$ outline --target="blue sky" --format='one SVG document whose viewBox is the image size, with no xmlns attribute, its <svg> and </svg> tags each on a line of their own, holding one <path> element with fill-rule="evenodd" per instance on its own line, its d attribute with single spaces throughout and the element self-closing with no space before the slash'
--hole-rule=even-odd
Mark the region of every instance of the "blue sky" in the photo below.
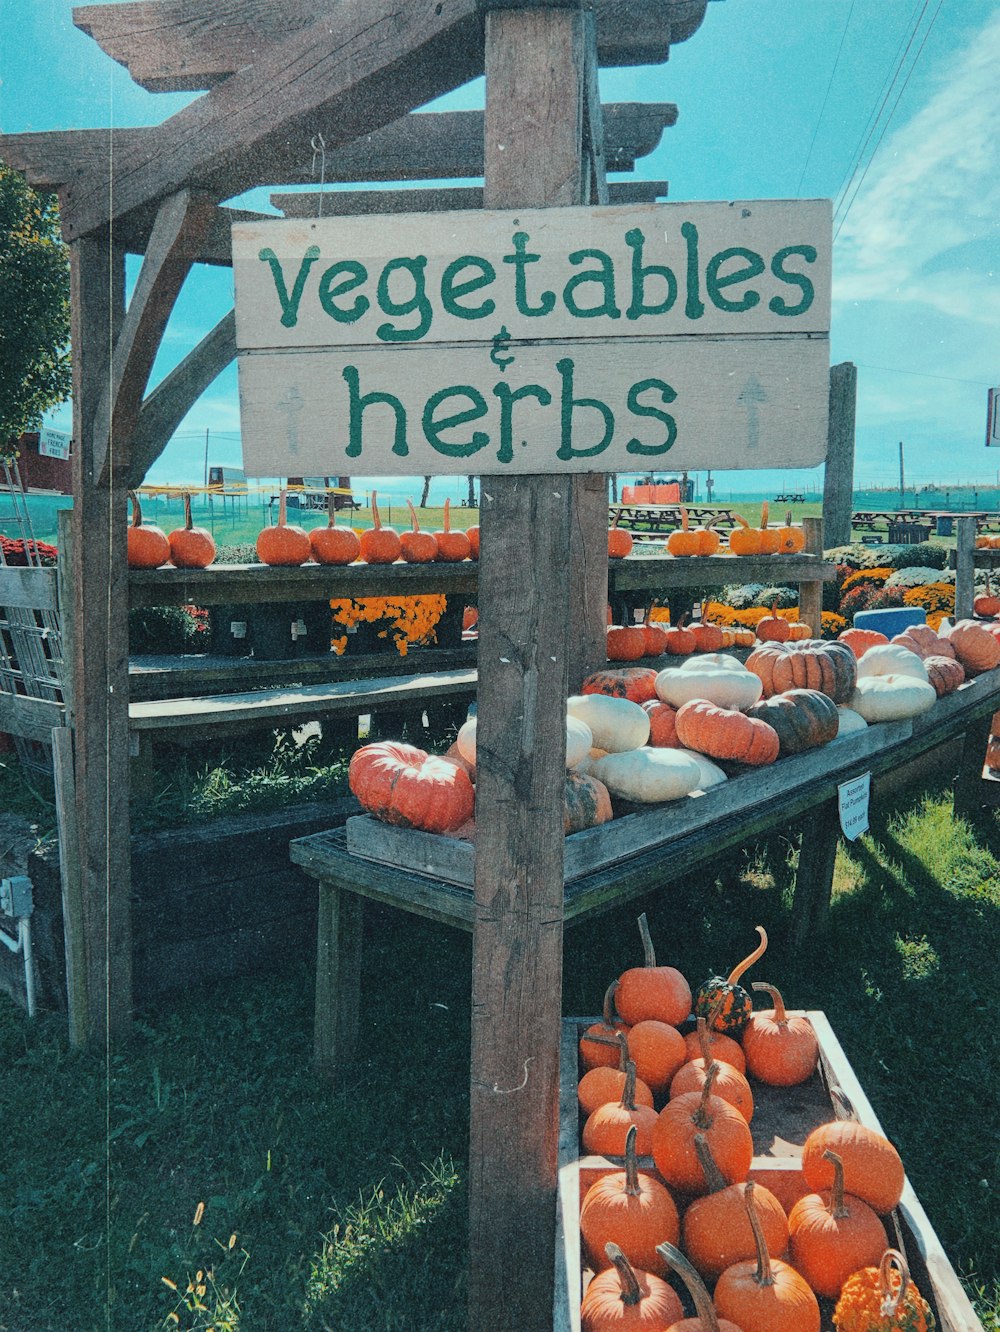
<svg viewBox="0 0 1000 1332">
<path fill-rule="evenodd" d="M 669 179 L 672 201 L 825 197 L 835 200 L 831 363 L 852 359 L 859 367 L 856 484 L 895 485 L 898 480 L 898 443 L 904 442 L 907 483 L 998 482 L 1000 453 L 984 448 L 987 387 L 1000 383 L 1000 173 L 997 162 L 1000 133 L 1000 7 L 991 0 L 752 0 L 712 0 L 702 27 L 660 66 L 601 72 L 603 100 L 675 101 L 681 114 L 656 151 L 640 161 L 633 176 Z M 72 0 L 0 0 L 0 130 L 7 131 L 159 123 L 190 98 L 145 93 L 87 37 L 71 26 Z M 240 465 L 236 372 L 231 367 L 194 408 L 148 478 L 159 481 L 199 481 L 203 472 L 206 436 L 212 463 Z M 231 304 L 231 274 L 198 268 L 185 287 L 154 370 L 155 383 Z M 719 489 L 816 487 L 822 473 L 809 472 L 719 478 Z M 483 86 L 477 82 L 434 106 L 481 106 Z M 69 408 L 54 412 L 47 423 L 66 429 Z"/>
</svg>

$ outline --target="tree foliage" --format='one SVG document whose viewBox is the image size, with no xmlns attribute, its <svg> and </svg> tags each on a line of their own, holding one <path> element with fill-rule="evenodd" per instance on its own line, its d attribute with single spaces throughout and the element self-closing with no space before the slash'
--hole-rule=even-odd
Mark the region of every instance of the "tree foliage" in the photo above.
<svg viewBox="0 0 1000 1332">
<path fill-rule="evenodd" d="M 68 398 L 71 389 L 69 264 L 67 250 L 61 239 L 55 198 L 35 194 L 20 174 L 0 163 L 0 455 L 12 453 L 12 441 L 23 432 L 39 428 L 44 411 Z"/>
</svg>

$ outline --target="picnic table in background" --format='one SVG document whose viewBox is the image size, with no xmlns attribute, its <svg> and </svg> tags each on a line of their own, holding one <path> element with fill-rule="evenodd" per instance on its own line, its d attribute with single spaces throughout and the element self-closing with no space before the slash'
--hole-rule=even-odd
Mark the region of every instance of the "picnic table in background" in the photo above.
<svg viewBox="0 0 1000 1332">
<path fill-rule="evenodd" d="M 690 523 L 695 526 L 711 523 L 718 529 L 731 529 L 736 525 L 735 510 L 726 506 L 635 504 L 611 504 L 609 508 L 609 522 L 613 523 L 617 515 L 619 526 L 640 535 L 664 536 L 681 526 L 681 508 L 687 511 Z"/>
</svg>

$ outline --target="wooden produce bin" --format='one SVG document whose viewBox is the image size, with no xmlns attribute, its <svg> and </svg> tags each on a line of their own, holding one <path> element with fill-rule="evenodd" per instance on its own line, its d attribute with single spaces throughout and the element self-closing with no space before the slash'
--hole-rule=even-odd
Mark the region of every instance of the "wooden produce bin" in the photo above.
<svg viewBox="0 0 1000 1332">
<path fill-rule="evenodd" d="M 755 1153 L 749 1177 L 771 1190 L 788 1211 L 796 1199 L 809 1192 L 800 1170 L 802 1145 L 812 1129 L 835 1118 L 852 1118 L 880 1132 L 884 1132 L 823 1011 L 806 1011 L 820 1043 L 820 1065 L 813 1077 L 799 1088 L 770 1088 L 754 1081 L 755 1113 L 751 1124 Z M 600 1018 L 569 1017 L 562 1023 L 559 1166 L 555 1279 L 553 1317 L 554 1332 L 580 1332 L 580 1302 L 591 1275 L 581 1251 L 579 1220 L 581 1201 L 591 1185 L 604 1174 L 622 1168 L 620 1159 L 580 1155 L 581 1120 L 576 1093 L 579 1074 L 578 1042 L 585 1029 Z M 939 1332 L 985 1332 L 922 1207 L 907 1178 L 900 1205 L 886 1221 L 891 1243 L 905 1252 L 912 1278 L 933 1309 Z M 832 1302 L 821 1300 L 822 1332 L 833 1332 Z M 655 1170 L 652 1158 L 640 1158 L 640 1169 Z"/>
</svg>

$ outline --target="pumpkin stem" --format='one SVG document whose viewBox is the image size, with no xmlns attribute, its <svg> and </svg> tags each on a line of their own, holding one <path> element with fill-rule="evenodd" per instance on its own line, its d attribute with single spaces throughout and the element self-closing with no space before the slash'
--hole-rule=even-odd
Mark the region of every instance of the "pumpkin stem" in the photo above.
<svg viewBox="0 0 1000 1332">
<path fill-rule="evenodd" d="M 901 1251 L 890 1248 L 883 1254 L 879 1269 L 880 1292 L 882 1297 L 880 1312 L 881 1316 L 893 1321 L 910 1283 L 910 1275 L 905 1257 Z M 901 1279 L 898 1289 L 893 1290 L 891 1278 L 891 1270 L 894 1262 L 899 1269 Z"/>
<path fill-rule="evenodd" d="M 606 1026 L 613 1029 L 618 1016 L 615 1005 L 615 997 L 619 982 L 616 978 L 607 989 L 604 996 L 602 1009 L 603 1019 Z"/>
<path fill-rule="evenodd" d="M 644 968 L 656 968 L 656 957 L 648 926 L 648 920 L 644 911 L 638 919 L 638 924 L 644 952 Z"/>
<path fill-rule="evenodd" d="M 382 525 L 377 504 L 377 492 L 373 490 L 371 493 L 371 508 L 373 528 L 380 531 Z"/>
<path fill-rule="evenodd" d="M 707 1067 L 699 1104 L 692 1117 L 692 1122 L 700 1129 L 709 1129 L 714 1122 L 714 1116 L 710 1115 L 708 1109 L 709 1100 L 715 1080 L 720 1070 L 719 1064 L 713 1060 Z"/>
<path fill-rule="evenodd" d="M 697 1316 L 705 1332 L 720 1332 L 719 1324 L 714 1305 L 706 1287 L 697 1271 L 684 1255 L 672 1244 L 665 1242 L 656 1246 L 656 1250 L 665 1263 L 681 1277 L 695 1306 Z"/>
<path fill-rule="evenodd" d="M 768 503 L 766 500 L 762 503 L 760 527 L 762 530 L 768 527 L 769 510 Z"/>
<path fill-rule="evenodd" d="M 619 525 L 619 523 L 621 516 L 621 510 L 619 509 L 615 514 L 614 518 L 610 525 L 612 529 L 616 529 Z"/>
<path fill-rule="evenodd" d="M 625 1068 L 626 1076 L 620 1102 L 621 1106 L 632 1114 L 637 1110 L 635 1102 L 636 1067 L 633 1061 L 626 1059 Z"/>
<path fill-rule="evenodd" d="M 757 925 L 756 930 L 760 937 L 760 943 L 748 956 L 733 969 L 727 979 L 727 985 L 735 985 L 749 968 L 754 963 L 763 955 L 768 945 L 768 939 L 764 927 Z M 776 614 L 776 608 L 772 613 Z"/>
<path fill-rule="evenodd" d="M 624 1193 L 631 1197 L 640 1197 L 642 1193 L 638 1172 L 638 1164 L 635 1146 L 637 1135 L 636 1124 L 631 1124 L 628 1130 L 625 1143 L 625 1184 Z"/>
<path fill-rule="evenodd" d="M 183 498 L 184 520 L 184 530 L 191 531 L 193 527 L 192 511 L 191 496 L 189 492 L 183 492 Z"/>
<path fill-rule="evenodd" d="M 130 489 L 127 494 L 132 506 L 132 527 L 140 527 L 142 524 L 142 518 L 140 502 L 137 493 Z"/>
<path fill-rule="evenodd" d="M 755 1242 L 757 1261 L 757 1268 L 753 1278 L 756 1284 L 761 1287 L 773 1286 L 775 1282 L 765 1238 L 754 1203 L 754 1182 L 751 1180 L 746 1183 L 744 1190 L 744 1201 Z"/>
<path fill-rule="evenodd" d="M 608 1259 L 617 1270 L 621 1286 L 621 1301 L 624 1305 L 631 1306 L 639 1304 L 642 1299 L 642 1292 L 633 1270 L 624 1254 L 617 1244 L 609 1241 L 605 1246 L 605 1252 Z"/>
<path fill-rule="evenodd" d="M 335 495 L 331 492 L 327 492 L 327 499 L 328 527 L 334 527 L 336 523 Z"/>
<path fill-rule="evenodd" d="M 828 1148 L 823 1154 L 823 1159 L 830 1161 L 833 1167 L 834 1175 L 831 1191 L 831 1197 L 828 1210 L 832 1218 L 839 1220 L 846 1218 L 851 1214 L 844 1201 L 844 1172 L 842 1159 L 839 1155 Z"/>
<path fill-rule="evenodd" d="M 733 517 L 738 524 L 744 529 L 748 529 L 750 525 L 748 521 L 738 514 L 733 514 Z"/>
<path fill-rule="evenodd" d="M 407 503 L 411 517 L 411 530 L 417 534 L 420 530 L 416 512 L 411 499 L 408 496 Z"/>
<path fill-rule="evenodd" d="M 764 982 L 752 982 L 752 989 L 759 992 L 766 992 L 770 994 L 774 1005 L 774 1022 L 781 1028 L 787 1027 L 787 1017 L 786 1008 L 781 994 L 776 987 Z"/>
<path fill-rule="evenodd" d="M 287 525 L 287 502 L 286 504 L 287 493 L 286 489 L 282 488 L 279 493 L 279 507 L 277 525 L 282 527 Z"/>
<path fill-rule="evenodd" d="M 714 1159 L 707 1137 L 703 1133 L 699 1132 L 694 1135 L 693 1143 L 710 1193 L 716 1193 L 728 1186 L 725 1178 Z"/>
<path fill-rule="evenodd" d="M 450 533 L 450 498 L 446 497 L 444 502 L 443 515 L 443 531 L 445 534 Z"/>
<path fill-rule="evenodd" d="M 786 513 L 785 523 L 787 527 L 791 527 L 793 518 L 792 511 L 789 509 Z"/>
<path fill-rule="evenodd" d="M 689 516 L 686 508 L 683 507 L 680 509 L 682 530 L 686 532 L 689 530 Z"/>
<path fill-rule="evenodd" d="M 703 1017 L 698 1017 L 696 1021 L 698 1043 L 701 1051 L 704 1067 L 707 1070 L 712 1060 L 709 1036 L 709 1022 Z M 711 1016 L 712 1020 L 721 1007 L 721 1000 L 717 1005 L 713 1005 Z"/>
</svg>

